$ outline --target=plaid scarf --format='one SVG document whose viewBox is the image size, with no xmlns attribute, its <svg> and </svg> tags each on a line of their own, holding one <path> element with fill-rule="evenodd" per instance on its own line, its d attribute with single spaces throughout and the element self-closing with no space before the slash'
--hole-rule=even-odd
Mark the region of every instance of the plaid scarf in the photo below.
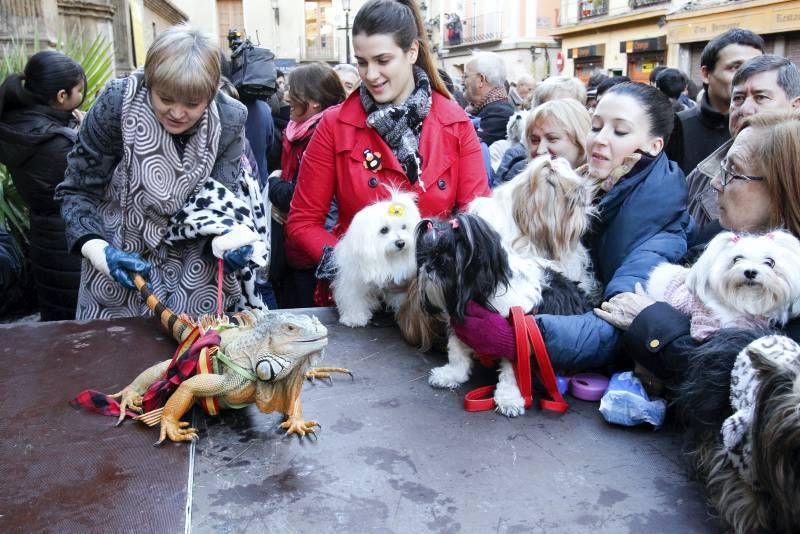
<svg viewBox="0 0 800 534">
<path fill-rule="evenodd" d="M 477 115 L 483 107 L 491 103 L 502 100 L 508 100 L 508 95 L 504 86 L 495 86 L 489 91 L 477 105 L 467 107 L 465 111 L 471 115 Z"/>
<path fill-rule="evenodd" d="M 372 97 L 363 83 L 360 89 L 360 99 L 368 115 L 367 124 L 376 130 L 381 137 L 388 145 L 400 163 L 411 184 L 417 182 L 422 166 L 422 161 L 419 152 L 419 142 L 421 133 L 422 123 L 430 110 L 432 101 L 432 96 L 430 82 L 428 77 L 422 68 L 414 66 L 415 88 L 406 101 L 399 105 L 390 103 L 377 104 Z"/>
<path fill-rule="evenodd" d="M 169 397 L 184 380 L 203 372 L 214 372 L 210 369 L 205 369 L 201 360 L 206 354 L 205 349 L 218 346 L 220 341 L 220 337 L 216 330 L 210 330 L 203 334 L 199 328 L 195 328 L 177 349 L 170 364 L 163 377 L 151 384 L 143 396 L 142 408 L 145 413 L 164 406 Z M 70 403 L 74 407 L 109 416 L 118 416 L 120 412 L 120 405 L 118 400 L 97 390 L 88 389 L 79 393 Z M 128 416 L 132 418 L 140 415 L 130 410 L 126 410 Z M 207 410 L 206 405 L 201 406 Z"/>
</svg>

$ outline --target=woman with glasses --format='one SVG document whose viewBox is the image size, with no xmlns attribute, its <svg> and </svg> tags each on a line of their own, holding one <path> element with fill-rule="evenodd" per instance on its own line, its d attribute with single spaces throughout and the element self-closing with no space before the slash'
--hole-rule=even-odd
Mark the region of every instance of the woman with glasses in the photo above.
<svg viewBox="0 0 800 534">
<path fill-rule="evenodd" d="M 718 195 L 720 210 L 720 219 L 706 225 L 692 243 L 684 263 L 692 263 L 714 236 L 721 231 L 749 233 L 763 233 L 776 228 L 784 228 L 800 238 L 800 115 L 790 112 L 770 112 L 754 115 L 746 119 L 721 165 L 720 173 L 710 182 Z M 623 337 L 623 351 L 667 385 L 673 386 L 681 382 L 686 370 L 687 357 L 701 344 L 691 338 L 689 331 L 689 318 L 663 302 L 655 302 L 644 294 L 622 293 L 608 301 L 614 311 L 612 324 L 626 331 Z M 787 335 L 800 342 L 800 320 L 789 321 L 783 331 Z"/>
</svg>

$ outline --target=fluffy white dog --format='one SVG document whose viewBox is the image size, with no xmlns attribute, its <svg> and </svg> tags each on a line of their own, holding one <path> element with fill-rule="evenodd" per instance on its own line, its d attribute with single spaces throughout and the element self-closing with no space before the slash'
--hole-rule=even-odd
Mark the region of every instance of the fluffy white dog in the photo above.
<svg viewBox="0 0 800 534">
<path fill-rule="evenodd" d="M 334 249 L 334 259 L 337 266 L 337 273 L 332 283 L 333 294 L 339 314 L 340 323 L 352 327 L 366 326 L 375 311 L 383 304 L 396 313 L 406 298 L 406 290 L 409 282 L 416 274 L 414 231 L 420 220 L 420 214 L 413 194 L 394 191 L 390 199 L 377 202 L 362 209 L 354 217 L 347 231 Z"/>
<path fill-rule="evenodd" d="M 722 327 L 767 327 L 784 323 L 800 314 L 800 241 L 788 232 L 776 231 L 764 235 L 739 235 L 729 232 L 720 233 L 708 245 L 705 251 L 690 269 L 667 263 L 660 264 L 651 273 L 646 289 L 648 294 L 656 300 L 663 301 L 691 316 L 691 336 L 701 342 Z"/>
</svg>

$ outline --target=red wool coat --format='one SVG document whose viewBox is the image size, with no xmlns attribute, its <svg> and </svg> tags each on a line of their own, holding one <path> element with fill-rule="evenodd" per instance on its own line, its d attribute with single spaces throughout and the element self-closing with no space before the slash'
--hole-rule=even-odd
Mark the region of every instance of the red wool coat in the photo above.
<svg viewBox="0 0 800 534">
<path fill-rule="evenodd" d="M 389 147 L 376 131 L 365 124 L 367 116 L 356 90 L 343 104 L 327 110 L 304 154 L 286 226 L 286 252 L 290 264 L 298 268 L 312 267 L 319 262 L 324 245 L 334 245 L 347 229 L 353 217 L 362 207 L 391 196 L 384 184 L 417 194 L 419 208 L 423 217 L 439 216 L 446 217 L 457 211 L 462 211 L 475 196 L 489 196 L 488 181 L 477 135 L 465 112 L 455 103 L 437 92 L 433 93 L 431 110 L 423 121 L 420 144 L 422 163 L 421 178 L 412 186 Z M 339 220 L 332 233 L 325 231 L 324 222 L 334 195 L 338 202 Z M 365 167 L 365 149 L 380 156 L 381 169 L 371 170 Z"/>
</svg>

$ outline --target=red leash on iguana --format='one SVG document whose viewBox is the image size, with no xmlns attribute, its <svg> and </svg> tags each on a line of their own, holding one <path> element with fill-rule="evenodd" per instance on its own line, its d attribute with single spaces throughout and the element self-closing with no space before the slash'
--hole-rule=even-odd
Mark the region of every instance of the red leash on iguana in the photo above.
<svg viewBox="0 0 800 534">
<path fill-rule="evenodd" d="M 524 401 L 525 408 L 529 408 L 533 403 L 533 396 L 531 362 L 531 356 L 536 358 L 537 366 L 536 373 L 550 398 L 539 398 L 539 406 L 543 409 L 563 413 L 568 409 L 568 405 L 559 391 L 547 348 L 534 317 L 526 316 L 520 307 L 511 307 L 511 319 L 514 327 L 517 356 L 514 365 L 515 377 Z M 496 407 L 492 397 L 495 389 L 494 385 L 477 388 L 467 393 L 464 399 L 464 409 L 471 412 L 492 410 Z"/>
</svg>

